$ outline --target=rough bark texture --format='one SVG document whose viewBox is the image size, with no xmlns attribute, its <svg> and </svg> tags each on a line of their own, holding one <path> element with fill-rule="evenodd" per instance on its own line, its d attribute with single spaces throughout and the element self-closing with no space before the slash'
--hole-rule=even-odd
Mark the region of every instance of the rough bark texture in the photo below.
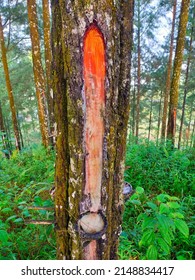
<svg viewBox="0 0 195 280">
<path fill-rule="evenodd" d="M 184 94 L 182 107 L 182 111 L 180 127 L 179 133 L 178 148 L 179 150 L 181 145 L 181 140 L 182 136 L 183 126 L 185 111 L 186 100 L 188 89 L 188 83 L 189 71 L 191 60 L 192 44 L 193 40 L 194 26 L 195 25 L 192 25 L 191 32 L 190 44 L 189 49 L 187 62 L 186 73 L 184 85 Z"/>
<path fill-rule="evenodd" d="M 138 39 L 138 57 L 137 74 L 137 95 L 136 112 L 136 141 L 138 142 L 139 133 L 139 129 L 140 113 L 140 100 L 141 78 L 141 31 L 140 12 L 140 0 L 138 0 L 138 35 L 137 33 Z"/>
<path fill-rule="evenodd" d="M 170 98 L 169 115 L 167 133 L 167 137 L 172 140 L 173 145 L 175 141 L 176 123 L 177 108 L 178 102 L 179 86 L 181 69 L 183 57 L 183 53 L 185 41 L 186 29 L 188 19 L 188 15 L 190 0 L 182 0 L 181 7 L 180 18 L 178 34 L 177 41 L 176 51 L 175 55 L 173 73 L 170 92 Z"/>
<path fill-rule="evenodd" d="M 126 143 L 127 126 L 129 113 L 130 67 L 130 57 L 132 41 L 132 33 L 133 1 L 95 1 L 78 1 L 52 0 L 52 11 L 53 21 L 52 28 L 53 78 L 55 98 L 55 111 L 58 133 L 56 147 L 57 151 L 56 166 L 56 196 L 55 200 L 57 244 L 57 259 L 117 259 L 118 238 L 120 233 L 121 213 L 123 207 L 122 194 L 125 149 Z M 84 78 L 83 66 L 84 56 L 83 51 L 86 32 L 91 27 L 99 29 L 102 34 L 105 45 L 106 75 L 104 83 L 105 97 L 105 109 L 101 111 L 104 126 L 101 179 L 101 204 L 97 212 L 91 212 L 92 201 L 89 193 L 85 193 L 86 176 L 85 165 L 87 155 L 84 130 L 86 113 L 85 106 L 86 82 Z M 93 220 L 95 229 L 89 233 L 85 226 Z"/>
<path fill-rule="evenodd" d="M 5 42 L 4 43 L 3 27 L 1 18 L 1 14 L 0 16 L 0 36 L 1 52 L 2 60 L 4 71 L 6 84 L 9 100 L 12 117 L 13 128 L 15 137 L 16 148 L 17 150 L 21 150 L 21 144 L 19 131 L 17 117 L 14 100 L 13 92 L 9 74 L 9 72 L 7 60 Z"/>
<path fill-rule="evenodd" d="M 54 109 L 53 92 L 51 78 L 51 67 L 52 55 L 51 48 L 50 29 L 50 19 L 49 4 L 49 0 L 42 0 L 43 12 L 43 23 L 44 39 L 45 59 L 46 74 L 47 88 L 47 92 L 46 90 L 47 96 L 48 111 L 49 117 L 49 142 L 53 145 L 55 141 L 54 132 Z"/>
<path fill-rule="evenodd" d="M 37 14 L 36 9 L 36 0 L 27 0 L 28 15 L 30 31 L 31 40 L 32 46 L 32 50 L 33 68 L 37 99 L 38 105 L 38 109 L 39 121 L 43 145 L 46 147 L 48 146 L 48 126 L 46 112 L 46 87 L 44 73 L 41 60 L 40 43 L 39 35 L 38 30 Z"/>
<path fill-rule="evenodd" d="M 166 129 L 167 115 L 168 107 L 170 92 L 171 79 L 172 65 L 173 50 L 174 36 L 175 24 L 176 14 L 177 4 L 177 0 L 175 0 L 173 6 L 173 15 L 172 24 L 171 37 L 169 55 L 169 59 L 167 69 L 166 85 L 165 89 L 164 98 L 164 103 L 163 110 L 162 121 L 161 136 L 162 140 L 164 140 L 166 136 Z"/>
</svg>

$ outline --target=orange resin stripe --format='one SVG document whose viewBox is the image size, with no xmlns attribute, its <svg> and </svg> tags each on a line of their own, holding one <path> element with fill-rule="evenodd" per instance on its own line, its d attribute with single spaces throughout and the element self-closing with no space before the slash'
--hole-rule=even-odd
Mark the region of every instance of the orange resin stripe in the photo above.
<svg viewBox="0 0 195 280">
<path fill-rule="evenodd" d="M 90 211 L 97 212 L 100 207 L 101 199 L 101 189 L 102 167 L 102 158 L 103 142 L 104 128 L 103 113 L 105 105 L 105 90 L 104 86 L 106 70 L 105 69 L 105 47 L 103 37 L 99 29 L 95 26 L 91 26 L 86 32 L 84 40 L 84 81 L 85 103 L 86 108 L 85 117 L 85 144 L 86 152 L 85 171 L 86 179 L 85 190 L 85 194 L 90 194 L 91 200 L 92 205 Z"/>
</svg>

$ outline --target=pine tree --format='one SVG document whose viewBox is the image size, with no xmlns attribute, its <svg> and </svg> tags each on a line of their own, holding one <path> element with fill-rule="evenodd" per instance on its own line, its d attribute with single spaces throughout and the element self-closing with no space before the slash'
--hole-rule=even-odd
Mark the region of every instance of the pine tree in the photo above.
<svg viewBox="0 0 195 280">
<path fill-rule="evenodd" d="M 57 124 L 56 160 L 55 189 L 56 187 L 55 204 L 57 246 L 57 259 L 116 259 L 121 220 L 121 212 L 123 205 L 121 194 L 123 182 L 124 161 L 129 111 L 130 69 L 132 36 L 133 1 L 92 1 L 72 2 L 52 0 L 52 29 L 53 79 L 55 98 L 55 116 Z"/>
</svg>

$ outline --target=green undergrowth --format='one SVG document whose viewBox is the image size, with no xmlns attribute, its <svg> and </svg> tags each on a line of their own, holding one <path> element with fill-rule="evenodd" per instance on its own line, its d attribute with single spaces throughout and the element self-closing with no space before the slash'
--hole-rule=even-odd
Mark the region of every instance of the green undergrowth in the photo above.
<svg viewBox="0 0 195 280">
<path fill-rule="evenodd" d="M 163 146 L 157 146 L 152 143 L 143 143 L 140 145 L 132 145 L 127 147 L 126 162 L 125 180 L 132 184 L 132 186 L 135 191 L 125 204 L 125 210 L 123 216 L 122 232 L 120 238 L 119 255 L 120 259 L 154 259 L 167 260 L 171 259 L 176 260 L 191 260 L 195 258 L 195 217 L 194 213 L 195 207 L 195 150 L 190 149 L 182 151 L 167 148 Z"/>
<path fill-rule="evenodd" d="M 126 201 L 119 249 L 119 258 L 123 260 L 128 259 L 194 259 L 195 231 L 194 217 L 195 200 L 194 196 L 195 180 L 195 150 L 189 150 L 182 151 L 174 150 L 161 146 L 156 146 L 152 143 L 143 143 L 138 145 L 134 144 L 127 146 L 125 180 L 131 183 L 135 193 Z M 24 150 L 20 153 L 14 152 L 9 160 L 0 154 L 0 259 L 39 259 L 55 259 L 56 255 L 55 233 L 52 225 L 42 225 L 28 224 L 29 220 L 40 220 L 45 221 L 54 219 L 52 209 L 39 210 L 29 209 L 33 207 L 53 207 L 53 202 L 50 198 L 49 191 L 54 183 L 54 164 L 55 152 L 46 150 L 40 146 L 34 146 Z"/>
<path fill-rule="evenodd" d="M 9 160 L 0 155 L 0 259 L 55 259 L 55 238 L 53 225 L 42 225 L 28 224 L 28 220 L 53 220 L 53 211 L 28 209 L 31 207 L 53 207 L 53 203 L 49 195 L 49 190 L 52 186 L 54 181 L 54 152 L 45 150 L 43 147 L 35 146 L 24 150 L 20 153 L 14 152 Z"/>
</svg>

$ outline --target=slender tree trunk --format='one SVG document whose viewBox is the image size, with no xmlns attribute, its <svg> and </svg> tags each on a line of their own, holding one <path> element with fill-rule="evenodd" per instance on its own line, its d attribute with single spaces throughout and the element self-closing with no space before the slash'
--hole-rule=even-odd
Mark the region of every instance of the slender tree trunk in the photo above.
<svg viewBox="0 0 195 280">
<path fill-rule="evenodd" d="M 44 38 L 45 58 L 46 73 L 47 87 L 47 92 L 46 90 L 47 95 L 47 99 L 49 118 L 49 142 L 53 145 L 55 141 L 54 132 L 54 109 L 53 92 L 51 78 L 51 67 L 52 55 L 51 48 L 50 29 L 50 19 L 49 4 L 49 0 L 42 0 L 43 12 L 43 22 Z"/>
<path fill-rule="evenodd" d="M 176 122 L 177 110 L 178 102 L 179 86 L 181 69 L 183 57 L 183 53 L 185 41 L 186 29 L 188 19 L 188 15 L 190 0 L 182 0 L 181 7 L 180 18 L 178 34 L 176 50 L 174 62 L 173 74 L 172 79 L 170 93 L 170 98 L 169 115 L 168 124 L 167 135 L 169 139 L 171 139 L 173 146 L 175 141 L 176 126 Z"/>
<path fill-rule="evenodd" d="M 9 74 L 9 72 L 7 60 L 6 51 L 4 38 L 2 21 L 1 18 L 1 14 L 0 17 L 0 34 L 1 52 L 2 60 L 4 71 L 6 84 L 9 100 L 12 118 L 13 127 L 15 138 L 15 142 L 16 148 L 17 150 L 21 150 L 21 144 L 20 140 L 19 131 L 18 125 L 16 112 L 14 100 L 13 92 Z"/>
<path fill-rule="evenodd" d="M 135 116 L 136 102 L 136 90 L 135 85 L 133 91 L 132 106 L 132 135 L 135 136 Z"/>
<path fill-rule="evenodd" d="M 184 94 L 182 107 L 182 111 L 180 127 L 179 136 L 178 145 L 178 149 L 180 149 L 181 143 L 182 134 L 183 126 L 185 111 L 186 100 L 188 89 L 188 85 L 189 71 L 191 60 L 192 45 L 193 39 L 194 27 L 192 24 L 191 33 L 190 44 L 189 49 L 187 62 L 186 73 L 184 85 Z"/>
<path fill-rule="evenodd" d="M 130 57 L 132 41 L 132 31 L 133 1 L 93 1 L 76 1 L 52 0 L 52 13 L 53 23 L 52 28 L 53 76 L 55 99 L 55 114 L 57 123 L 56 162 L 55 186 L 56 190 L 55 198 L 57 249 L 57 259 L 117 259 L 118 238 L 120 233 L 121 213 L 123 207 L 122 194 L 124 163 L 128 119 L 129 115 L 130 77 Z"/>
<path fill-rule="evenodd" d="M 150 109 L 149 122 L 148 137 L 148 141 L 150 141 L 151 130 L 152 122 L 152 115 L 153 101 L 153 96 L 151 96 Z"/>
<path fill-rule="evenodd" d="M 140 113 L 140 97 L 141 79 L 141 35 L 140 28 L 141 30 L 140 13 L 140 0 L 138 0 L 138 35 L 137 33 L 138 39 L 138 58 L 137 75 L 137 95 L 136 112 L 136 132 L 135 134 L 136 138 L 136 142 L 138 142 L 139 133 L 139 129 Z"/>
<path fill-rule="evenodd" d="M 187 138 L 186 141 L 187 139 L 186 144 L 186 148 L 188 146 L 191 132 L 191 128 L 190 130 L 191 126 L 191 123 L 193 114 L 193 102 L 191 107 L 189 120 L 187 130 L 188 131 L 188 135 L 186 136 L 189 136 L 185 138 Z"/>
<path fill-rule="evenodd" d="M 6 132 L 4 124 L 3 114 L 1 104 L 0 102 L 0 131 L 1 135 L 0 135 L 2 140 L 3 148 L 5 151 L 5 155 L 8 159 L 10 156 L 10 151 L 8 141 Z"/>
<path fill-rule="evenodd" d="M 173 15 L 172 24 L 171 37 L 169 55 L 169 59 L 167 69 L 166 85 L 165 89 L 164 98 L 164 103 L 163 110 L 162 121 L 161 136 L 162 140 L 164 140 L 166 136 L 166 127 L 167 117 L 168 105 L 170 93 L 171 78 L 172 66 L 173 49 L 174 37 L 175 24 L 176 14 L 177 4 L 177 0 L 174 0 L 173 9 Z"/>
<path fill-rule="evenodd" d="M 28 16 L 30 29 L 30 33 L 32 46 L 32 51 L 33 67 L 35 84 L 36 90 L 36 94 L 38 103 L 38 107 L 39 121 L 43 145 L 46 147 L 48 146 L 48 125 L 46 111 L 46 87 L 44 73 L 41 60 L 40 43 L 39 35 L 38 30 L 37 14 L 36 9 L 36 0 L 27 0 Z"/>
<path fill-rule="evenodd" d="M 160 130 L 161 116 L 162 102 L 163 91 L 161 91 L 159 103 L 159 108 L 158 119 L 157 134 L 157 145 L 158 145 Z"/>
<path fill-rule="evenodd" d="M 22 149 L 24 147 L 23 134 L 22 136 L 21 124 L 19 120 L 19 115 L 17 111 L 17 117 L 19 132 L 21 141 L 21 145 Z"/>
<path fill-rule="evenodd" d="M 191 142 L 190 147 L 191 147 L 195 148 L 195 121 L 194 119 L 193 127 L 191 135 Z"/>
</svg>

